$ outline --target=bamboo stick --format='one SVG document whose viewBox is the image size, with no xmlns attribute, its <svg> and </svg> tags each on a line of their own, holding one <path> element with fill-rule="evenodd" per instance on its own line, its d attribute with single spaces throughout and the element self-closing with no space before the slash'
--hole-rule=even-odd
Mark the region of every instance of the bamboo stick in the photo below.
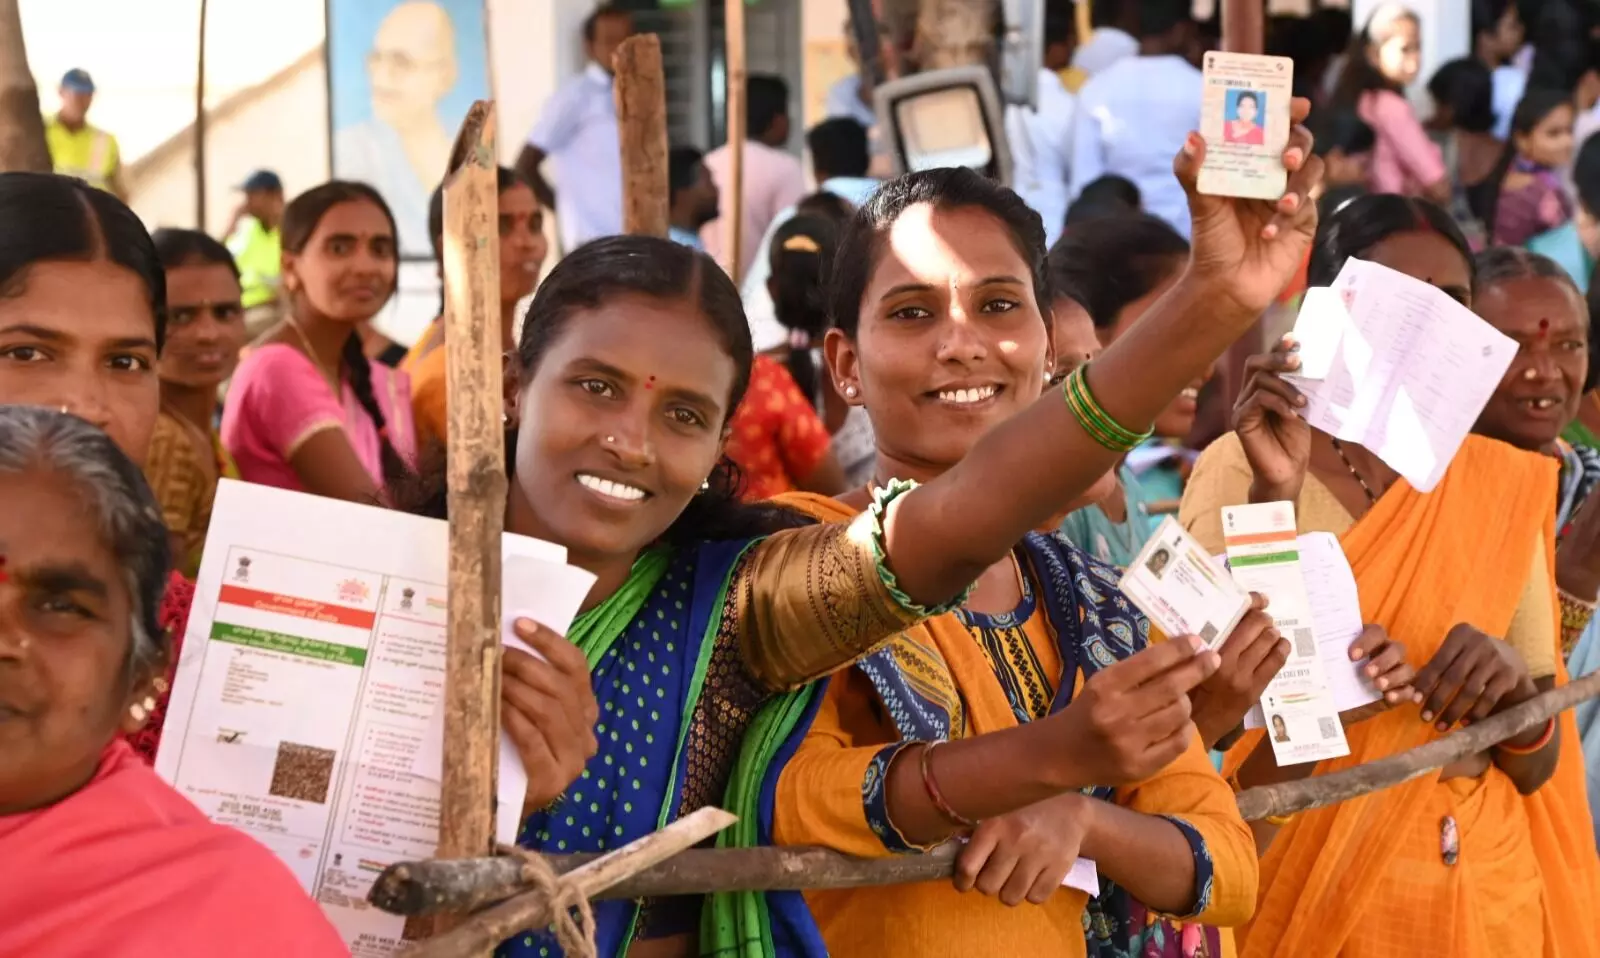
<svg viewBox="0 0 1600 958">
<path fill-rule="evenodd" d="M 834 889 L 940 880 L 950 877 L 957 848 L 947 845 L 927 855 L 863 860 L 825 849 L 767 847 L 731 850 L 688 850 L 595 894 L 595 898 L 639 898 L 730 891 Z M 1237 797 L 1242 818 L 1256 820 L 1335 804 L 1410 780 L 1513 737 L 1584 700 L 1600 696 L 1600 673 L 1594 673 L 1468 728 L 1406 752 L 1326 776 L 1246 790 Z M 381 909 L 395 914 L 418 915 L 447 910 L 472 910 L 526 891 L 519 859 L 505 858 L 407 863 L 391 867 L 375 883 L 368 900 Z M 593 855 L 547 856 L 552 868 L 561 874 L 583 868 L 596 859 Z"/>
<path fill-rule="evenodd" d="M 498 246 L 498 205 L 492 105 L 480 100 L 471 106 L 454 146 L 444 186 L 444 253 L 448 414 L 448 507 L 449 511 L 448 626 L 444 720 L 445 749 L 440 810 L 440 857 L 456 858 L 485 855 L 493 850 L 499 715 L 500 552 L 507 484 L 504 450 Z"/>
<path fill-rule="evenodd" d="M 571 870 L 565 879 L 576 883 L 582 894 L 595 899 L 606 889 L 641 871 L 658 864 L 726 828 L 738 820 L 736 816 L 717 808 L 705 807 L 672 823 L 663 829 Z M 407 952 L 408 958 L 449 958 L 486 953 L 516 933 L 549 925 L 552 916 L 549 902 L 536 892 L 520 895 L 476 915 L 450 931 L 420 944 Z M 509 859 L 516 862 L 520 872 L 521 860 Z"/>
<path fill-rule="evenodd" d="M 613 57 L 615 103 L 619 128 L 623 176 L 623 233 L 667 237 L 669 217 L 668 140 L 665 87 L 660 40 L 655 34 L 641 34 L 629 38 L 620 45 Z"/>
<path fill-rule="evenodd" d="M 740 281 L 743 213 L 744 147 L 747 136 L 746 86 L 747 82 L 744 0 L 725 0 L 726 108 L 727 144 L 730 162 L 727 187 L 721 194 L 721 206 L 726 236 L 725 267 L 736 286 Z"/>
</svg>

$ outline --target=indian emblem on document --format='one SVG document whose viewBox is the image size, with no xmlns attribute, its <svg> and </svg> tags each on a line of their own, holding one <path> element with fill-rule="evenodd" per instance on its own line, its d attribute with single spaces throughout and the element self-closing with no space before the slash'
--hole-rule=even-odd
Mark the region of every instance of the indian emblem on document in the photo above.
<svg viewBox="0 0 1600 958">
<path fill-rule="evenodd" d="M 400 610 L 408 612 L 412 611 L 415 597 L 415 591 L 412 587 L 407 587 L 402 590 L 400 606 Z"/>
<path fill-rule="evenodd" d="M 237 566 L 234 575 L 234 580 L 240 582 L 249 582 L 249 571 L 252 561 L 249 556 L 241 556 L 237 561 Z"/>
<path fill-rule="evenodd" d="M 370 587 L 364 582 L 357 579 L 347 579 L 338 586 L 338 596 L 343 601 L 357 603 L 364 603 L 370 594 Z"/>
</svg>

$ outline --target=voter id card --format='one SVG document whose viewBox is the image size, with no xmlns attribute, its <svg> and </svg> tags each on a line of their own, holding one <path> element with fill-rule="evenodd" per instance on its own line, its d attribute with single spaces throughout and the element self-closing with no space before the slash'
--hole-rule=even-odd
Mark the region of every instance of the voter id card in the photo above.
<svg viewBox="0 0 1600 958">
<path fill-rule="evenodd" d="M 1198 191 L 1207 194 L 1277 201 L 1287 189 L 1287 172 L 1281 160 L 1289 140 L 1293 73 L 1293 62 L 1290 58 L 1218 52 L 1208 52 L 1204 58 L 1200 132 L 1206 143 L 1206 156 L 1198 177 Z"/>
<path fill-rule="evenodd" d="M 1173 518 L 1169 515 L 1126 571 L 1120 583 L 1120 589 L 1160 631 L 1170 638 L 1186 635 L 1196 635 L 1211 649 L 1219 647 L 1250 608 L 1251 596 L 1233 581 L 1228 572 Z"/>
</svg>

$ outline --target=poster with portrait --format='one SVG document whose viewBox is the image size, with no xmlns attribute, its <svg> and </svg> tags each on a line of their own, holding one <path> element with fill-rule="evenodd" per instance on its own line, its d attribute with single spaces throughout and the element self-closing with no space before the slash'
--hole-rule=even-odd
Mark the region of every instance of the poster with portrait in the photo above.
<svg viewBox="0 0 1600 958">
<path fill-rule="evenodd" d="M 327 0 L 327 69 L 329 84 L 331 167 L 334 178 L 363 181 L 380 191 L 396 216 L 401 253 L 407 259 L 431 259 L 432 253 L 427 227 L 428 198 L 443 177 L 454 135 L 473 101 L 492 97 L 483 0 Z"/>
</svg>

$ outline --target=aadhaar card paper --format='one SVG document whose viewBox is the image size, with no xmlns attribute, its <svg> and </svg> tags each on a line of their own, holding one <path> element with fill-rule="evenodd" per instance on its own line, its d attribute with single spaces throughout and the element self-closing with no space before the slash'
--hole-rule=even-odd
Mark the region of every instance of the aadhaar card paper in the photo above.
<svg viewBox="0 0 1600 958">
<path fill-rule="evenodd" d="M 1237 585 L 1265 596 L 1276 628 L 1291 644 L 1291 654 L 1283 667 L 1267 686 L 1260 703 L 1267 725 L 1268 737 L 1279 767 L 1349 755 L 1349 750 L 1336 703 L 1324 673 L 1322 658 L 1315 636 L 1313 612 L 1300 560 L 1294 505 L 1290 501 L 1227 507 L 1222 510 L 1224 538 L 1229 569 Z"/>
<path fill-rule="evenodd" d="M 1120 588 L 1159 630 L 1170 638 L 1187 635 L 1197 635 L 1210 649 L 1219 646 L 1243 617 L 1252 599 L 1174 518 L 1168 516 L 1122 577 Z"/>
<path fill-rule="evenodd" d="M 1197 180 L 1200 193 L 1277 201 L 1287 189 L 1287 172 L 1281 160 L 1290 135 L 1290 103 L 1292 96 L 1293 60 L 1283 57 L 1218 52 L 1207 53 L 1204 60 L 1200 131 L 1206 143 L 1206 156 Z"/>
</svg>

